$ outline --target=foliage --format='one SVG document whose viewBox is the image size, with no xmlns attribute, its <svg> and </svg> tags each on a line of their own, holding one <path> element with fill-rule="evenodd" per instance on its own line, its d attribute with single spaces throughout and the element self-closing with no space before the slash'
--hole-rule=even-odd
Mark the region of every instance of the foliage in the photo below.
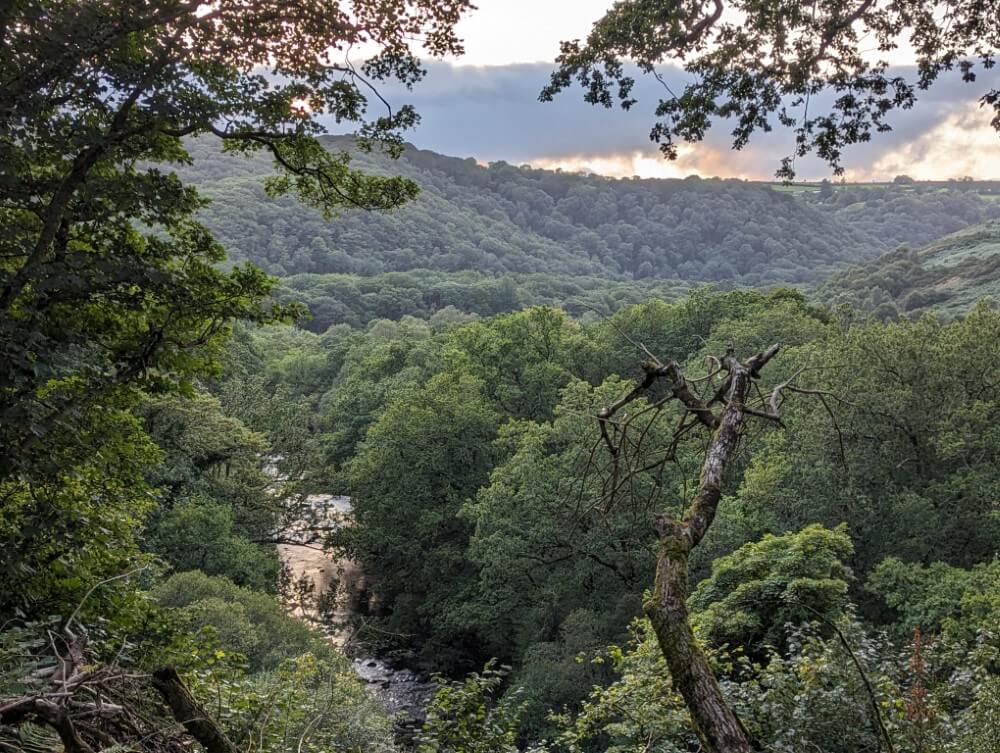
<svg viewBox="0 0 1000 753">
<path fill-rule="evenodd" d="M 432 330 L 424 323 L 405 318 L 399 323 L 377 321 L 372 323 L 365 338 L 357 339 L 346 353 L 339 369 L 330 374 L 318 400 L 319 422 L 323 436 L 321 450 L 323 463 L 342 470 L 355 453 L 358 445 L 394 395 L 406 388 L 420 384 L 436 371 L 440 345 L 432 337 Z"/>
<path fill-rule="evenodd" d="M 307 303 L 311 317 L 302 327 L 320 333 L 335 324 L 345 324 L 361 329 L 373 320 L 412 316 L 427 319 L 435 329 L 466 322 L 478 316 L 491 316 L 533 306 L 558 307 L 577 318 L 595 318 L 595 311 L 611 313 L 653 297 L 668 300 L 679 297 L 689 288 L 689 283 L 657 279 L 611 280 L 604 277 L 565 276 L 540 273 L 496 276 L 473 270 L 455 272 L 415 269 L 401 272 L 388 272 L 367 276 L 327 273 L 305 273 L 283 278 L 275 295 L 286 301 L 298 300 Z"/>
<path fill-rule="evenodd" d="M 890 129 L 889 113 L 914 106 L 920 92 L 957 67 L 964 82 L 976 81 L 977 70 L 990 71 L 1000 46 L 1000 23 L 989 9 L 977 2 L 925 3 L 897 0 L 856 4 L 834 0 L 810 6 L 752 0 L 706 3 L 664 3 L 659 0 L 628 0 L 616 4 L 596 23 L 585 42 L 564 42 L 550 83 L 540 97 L 546 101 L 578 80 L 587 102 L 609 108 L 616 102 L 625 110 L 635 107 L 634 79 L 625 68 L 626 60 L 637 65 L 642 73 L 658 76 L 668 94 L 657 103 L 651 136 L 668 158 L 677 159 L 680 142 L 700 142 L 715 120 L 732 126 L 733 149 L 745 147 L 754 133 L 767 132 L 778 124 L 795 132 L 795 150 L 782 161 L 779 177 L 793 178 L 795 158 L 814 152 L 840 174 L 842 150 Z M 916 71 L 908 76 L 890 68 L 889 53 L 908 46 L 916 53 Z M 657 67 L 673 61 L 691 75 L 678 92 L 673 91 Z M 1000 89 L 983 94 L 979 104 L 997 109 L 993 124 L 1000 131 Z M 866 39 L 874 40 L 875 55 L 861 41 Z"/>
<path fill-rule="evenodd" d="M 886 555 L 968 568 L 992 559 L 995 539 L 992 404 L 977 375 L 992 361 L 997 314 L 984 305 L 955 323 L 930 319 L 886 325 L 849 318 L 812 306 L 798 291 L 697 291 L 677 302 L 648 301 L 601 321 L 574 322 L 550 310 L 532 310 L 440 328 L 411 319 L 372 323 L 366 333 L 337 327 L 320 336 L 299 332 L 280 342 L 278 330 L 252 334 L 265 391 L 291 397 L 321 417 L 311 423 L 315 443 L 334 447 L 349 476 L 358 506 L 353 528 L 336 536 L 375 578 L 373 626 L 418 652 L 421 661 L 453 673 L 497 655 L 513 666 L 512 686 L 523 688 L 522 734 L 529 740 L 556 734 L 548 710 L 577 707 L 591 687 L 609 682 L 607 665 L 576 662 L 576 656 L 625 639 L 624 628 L 638 613 L 652 567 L 652 513 L 678 511 L 696 479 L 703 446 L 694 433 L 677 444 L 659 477 L 635 477 L 634 504 L 610 507 L 600 486 L 601 442 L 595 413 L 628 389 L 618 374 L 633 374 L 641 343 L 658 355 L 677 355 L 691 374 L 707 373 L 704 358 L 732 346 L 747 352 L 777 341 L 785 345 L 773 368 L 776 381 L 794 375 L 823 395 L 789 394 L 783 423 L 746 436 L 715 524 L 691 566 L 692 585 L 709 578 L 694 604 L 709 635 L 718 619 L 718 641 L 762 661 L 769 643 L 784 651 L 785 626 L 820 618 L 780 597 L 792 583 L 811 586 L 804 602 L 834 623 L 849 597 L 872 623 L 890 626 L 901 617 L 862 586 Z M 650 425 L 646 444 L 652 462 L 661 461 L 672 440 L 671 427 Z M 966 620 L 978 629 L 989 625 L 986 607 Z M 901 620 L 891 631 L 897 641 L 909 636 Z M 644 426 L 645 404 L 636 403 L 637 426 Z M 736 631 L 735 620 L 746 617 L 754 627 Z"/>
<path fill-rule="evenodd" d="M 143 475 L 160 455 L 131 414 L 109 407 L 90 420 L 86 431 L 81 431 L 76 440 L 91 448 L 90 458 L 78 461 L 71 452 L 49 458 L 54 470 L 44 479 L 15 478 L 0 482 L 0 580 L 0 611 L 6 619 L 23 620 L 47 619 L 54 615 L 70 616 L 92 586 L 149 564 L 138 548 L 137 539 L 145 514 L 155 506 L 155 498 Z M 84 617 L 101 615 L 109 619 L 120 618 L 134 607 L 134 587 L 126 580 L 116 580 L 98 589 L 84 605 Z"/>
<path fill-rule="evenodd" d="M 498 441 L 504 461 L 493 470 L 488 483 L 462 513 L 476 525 L 469 546 L 469 556 L 481 572 L 475 605 L 478 628 L 499 655 L 523 658 L 515 682 L 525 687 L 532 718 L 539 718 L 539 710 L 577 701 L 581 692 L 601 677 L 592 676 L 593 667 L 574 662 L 580 651 L 590 652 L 618 636 L 623 626 L 639 611 L 642 588 L 653 561 L 643 545 L 650 530 L 642 510 L 631 514 L 608 514 L 602 509 L 598 470 L 588 467 L 589 449 L 599 441 L 595 422 L 590 418 L 602 404 L 623 391 L 621 380 L 613 379 L 596 389 L 576 379 L 565 388 L 551 423 L 518 422 L 505 425 Z"/>
<path fill-rule="evenodd" d="M 823 753 L 842 753 L 877 749 L 882 744 L 868 689 L 853 660 L 860 662 L 897 751 L 909 752 L 973 750 L 996 739 L 988 719 L 996 712 L 993 681 L 987 672 L 996 647 L 965 653 L 948 644 L 926 646 L 908 645 L 898 650 L 882 636 L 866 632 L 847 612 L 837 621 L 850 649 L 816 623 L 792 629 L 786 635 L 784 654 L 772 653 L 755 663 L 738 651 L 713 653 L 713 659 L 726 674 L 721 685 L 758 746 L 765 750 L 784 751 L 814 750 Z M 694 742 L 684 706 L 672 689 L 669 673 L 650 627 L 644 621 L 634 624 L 631 640 L 623 646 L 612 646 L 591 660 L 610 663 L 616 672 L 614 682 L 594 689 L 577 714 L 567 713 L 555 717 L 562 730 L 555 749 L 569 752 L 600 750 L 610 753 L 680 753 Z"/>
<path fill-rule="evenodd" d="M 837 619 L 846 602 L 850 572 L 844 563 L 854 551 L 844 525 L 832 531 L 817 524 L 798 532 L 777 536 L 766 535 L 759 541 L 746 544 L 732 553 L 713 562 L 711 576 L 699 584 L 689 598 L 689 606 L 697 615 L 692 622 L 695 630 L 713 645 L 736 647 L 781 647 L 786 623 L 796 625 L 817 618 L 831 622 Z"/>
<path fill-rule="evenodd" d="M 482 382 L 487 397 L 504 415 L 519 419 L 541 419 L 547 417 L 557 400 L 559 391 L 575 373 L 583 373 L 593 350 L 583 333 L 563 312 L 551 308 L 537 307 L 525 311 L 497 317 L 486 323 L 472 323 L 456 328 L 449 333 L 443 352 L 444 366 L 452 371 L 468 373 Z"/>
<path fill-rule="evenodd" d="M 149 483 L 156 451 L 128 412 L 141 400 L 139 389 L 191 396 L 193 379 L 214 373 L 222 342 L 235 318 L 258 324 L 287 319 L 301 309 L 266 300 L 274 282 L 250 265 L 222 271 L 223 249 L 191 216 L 204 202 L 165 166 L 191 160 L 180 141 L 183 136 L 211 133 L 228 148 L 245 153 L 268 151 L 285 177 L 268 185 L 272 194 L 293 190 L 324 211 L 346 206 L 392 207 L 416 194 L 413 182 L 352 171 L 346 154 L 326 151 L 315 139 L 323 114 L 364 125 L 367 81 L 394 78 L 413 83 L 422 75 L 406 40 L 425 31 L 425 48 L 436 55 L 460 50 L 452 29 L 467 3 L 358 1 L 330 16 L 315 3 L 221 2 L 202 12 L 197 4 L 167 0 L 137 9 L 127 2 L 16 3 L 0 12 L 0 162 L 4 176 L 0 183 L 0 485 L 3 497 L 3 612 L 26 618 L 71 610 L 87 588 L 143 564 L 135 540 L 154 501 Z M 174 398 L 146 405 L 159 417 L 170 413 L 190 438 L 207 439 L 196 448 L 182 448 L 162 431 L 167 463 L 152 484 L 180 482 L 242 512 L 250 511 L 231 481 L 246 482 L 249 454 L 264 449 L 258 437 L 238 436 L 236 461 L 218 441 L 242 433 L 204 397 L 192 407 Z M 321 59 L 332 46 L 371 43 L 380 50 L 365 66 L 365 82 Z M 363 146 L 398 145 L 397 129 L 413 122 L 413 111 L 405 107 L 392 117 L 368 121 Z M 109 601 L 129 587 L 117 580 L 86 605 L 110 618 L 119 617 Z M 308 112 L 289 107 L 297 97 L 311 100 Z M 218 474 L 216 464 L 240 466 L 234 475 Z"/>
<path fill-rule="evenodd" d="M 951 641 L 972 640 L 980 630 L 995 632 L 1000 628 L 1000 560 L 978 564 L 967 570 L 950 566 L 940 561 L 926 565 L 889 557 L 874 568 L 866 583 L 866 588 L 882 597 L 896 614 L 895 624 L 899 629 L 908 633 L 915 629 L 927 632 L 940 632 Z"/>
<path fill-rule="evenodd" d="M 759 443 L 751 461 L 761 488 L 745 487 L 722 512 L 728 526 L 752 525 L 743 541 L 753 540 L 764 533 L 782 533 L 818 522 L 830 527 L 846 523 L 856 551 L 849 564 L 862 582 L 870 570 L 889 554 L 908 561 L 943 562 L 964 568 L 994 558 L 998 522 L 991 504 L 997 493 L 994 418 L 998 404 L 974 376 L 994 360 L 1000 315 L 983 303 L 961 321 L 942 322 L 927 315 L 918 321 L 881 325 L 868 322 L 855 323 L 837 334 L 787 353 L 786 369 L 817 373 L 815 384 L 829 389 L 823 401 L 812 395 L 796 396 L 794 410 L 769 441 Z M 865 610 L 873 607 L 858 590 L 856 596 Z"/>
<path fill-rule="evenodd" d="M 593 655 L 589 662 L 609 666 L 614 673 L 614 680 L 603 686 L 594 686 L 577 714 L 565 713 L 553 717 L 561 730 L 556 742 L 556 749 L 574 753 L 591 750 L 598 746 L 607 753 L 681 753 L 696 743 L 682 699 L 672 688 L 670 676 L 652 632 L 645 621 L 636 620 L 631 624 L 628 643 L 623 646 L 611 645 L 604 652 Z"/>
<path fill-rule="evenodd" d="M 257 545 L 235 532 L 232 508 L 203 497 L 192 497 L 179 502 L 159 520 L 152 534 L 151 549 L 166 560 L 178 572 L 198 570 L 208 575 L 225 576 L 237 584 L 261 591 L 276 591 L 279 566 L 273 550 Z"/>
<path fill-rule="evenodd" d="M 519 717 L 523 709 L 515 694 L 508 693 L 498 700 L 497 694 L 509 668 L 498 667 L 491 660 L 480 673 L 471 673 L 461 682 L 450 682 L 439 678 L 439 689 L 427 709 L 427 718 L 418 737 L 417 750 L 421 753 L 515 753 L 520 750 L 516 743 Z"/>
<path fill-rule="evenodd" d="M 283 661 L 274 668 L 251 676 L 218 665 L 196 673 L 192 678 L 199 698 L 212 710 L 234 744 L 249 753 L 323 753 L 334 750 L 350 753 L 392 753 L 398 749 L 393 742 L 391 725 L 345 660 L 305 653 Z"/>
<path fill-rule="evenodd" d="M 275 551 L 256 542 L 269 542 L 284 524 L 282 499 L 283 487 L 265 473 L 264 460 L 270 448 L 264 435 L 249 430 L 239 420 L 225 414 L 218 398 L 200 392 L 184 397 L 174 395 L 148 398 L 137 408 L 152 439 L 163 453 L 162 461 L 148 470 L 145 476 L 157 490 L 159 504 L 150 517 L 144 543 L 147 549 L 164 558 L 169 566 L 179 571 L 198 568 L 211 575 L 224 575 L 241 584 L 260 590 L 276 590 L 278 563 Z"/>
<path fill-rule="evenodd" d="M 308 652 L 275 662 L 274 668 L 248 674 L 239 655 L 221 648 L 216 631 L 204 630 L 189 635 L 175 621 L 176 609 L 154 610 L 155 630 L 117 640 L 110 656 L 99 657 L 71 638 L 72 632 L 55 632 L 56 626 L 30 625 L 0 632 L 0 695 L 4 700 L 0 744 L 11 750 L 124 750 L 149 753 L 187 749 L 180 723 L 189 720 L 172 718 L 152 688 L 149 670 L 166 660 L 181 668 L 186 685 L 209 723 L 218 727 L 240 750 L 277 753 L 341 750 L 357 753 L 389 753 L 394 750 L 390 720 L 352 671 L 349 662 L 315 637 L 316 654 Z M 51 710 L 68 709 L 69 716 L 41 715 L 42 726 L 8 714 L 19 705 L 32 704 L 39 698 L 46 699 Z M 56 691 L 48 693 L 47 673 L 62 666 L 70 669 L 69 682 L 56 676 Z M 48 654 L 51 642 L 70 650 L 59 660 Z M 60 719 L 72 719 L 75 733 L 70 736 Z M 74 623 L 75 630 L 94 635 L 92 627 Z M 59 699 L 68 693 L 73 698 L 64 707 Z M 150 665 L 135 661 L 137 656 L 157 663 Z M 103 713 L 93 714 L 95 698 Z M 138 648 L 131 641 L 140 639 L 144 645 Z M 107 739 L 120 741 L 109 746 Z"/>
<path fill-rule="evenodd" d="M 239 586 L 220 576 L 211 576 L 196 570 L 171 575 L 153 590 L 153 595 L 160 607 L 179 610 L 186 630 L 200 631 L 210 627 L 213 638 L 225 652 L 246 656 L 251 671 L 276 668 L 282 661 L 310 652 L 323 656 L 331 652 L 320 635 L 287 613 L 277 597 Z"/>
<path fill-rule="evenodd" d="M 366 564 L 380 601 L 391 614 L 390 628 L 396 632 L 415 633 L 431 640 L 427 646 L 443 665 L 461 656 L 455 639 L 463 633 L 462 621 L 454 619 L 466 601 L 474 579 L 464 555 L 469 525 L 455 513 L 485 480 L 494 456 L 491 444 L 497 429 L 497 416 L 483 398 L 481 382 L 469 376 L 440 373 L 422 387 L 408 387 L 395 394 L 368 432 L 349 468 L 354 524 L 335 532 L 334 541 Z"/>
</svg>

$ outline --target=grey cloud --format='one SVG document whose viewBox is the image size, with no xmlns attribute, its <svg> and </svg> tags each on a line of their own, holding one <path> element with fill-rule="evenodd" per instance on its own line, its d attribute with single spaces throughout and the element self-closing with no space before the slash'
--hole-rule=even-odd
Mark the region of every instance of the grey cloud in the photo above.
<svg viewBox="0 0 1000 753">
<path fill-rule="evenodd" d="M 487 67 L 455 66 L 440 62 L 429 64 L 427 77 L 411 91 L 388 86 L 383 92 L 392 103 L 412 103 L 421 115 L 421 124 L 407 136 L 417 146 L 456 156 L 521 163 L 545 158 L 598 157 L 637 152 L 656 153 L 648 135 L 654 108 L 665 92 L 653 78 L 637 74 L 636 98 L 640 101 L 631 111 L 608 110 L 583 103 L 580 89 L 567 90 L 550 103 L 538 103 L 537 96 L 553 68 L 545 63 Z M 845 156 L 846 167 L 864 169 L 885 154 L 918 139 L 953 114 L 962 113 L 988 89 L 1000 86 L 1000 71 L 981 72 L 977 83 L 964 84 L 956 72 L 945 76 L 922 96 L 914 109 L 892 114 L 893 132 L 875 135 L 872 142 L 855 146 Z M 741 154 L 729 153 L 730 139 L 725 123 L 715 123 L 691 164 L 700 166 L 699 154 L 708 164 L 718 164 L 722 175 L 728 163 L 734 173 L 764 177 L 772 175 L 782 157 L 790 152 L 793 144 L 791 133 L 777 125 L 772 133 L 757 135 Z M 826 175 L 830 171 L 817 159 L 800 160 L 798 173 L 804 177 Z M 664 68 L 663 76 L 674 91 L 682 88 L 686 74 L 675 68 Z M 829 103 L 832 97 L 828 95 L 813 101 L 813 109 Z M 912 78 L 913 69 L 900 69 L 896 73 Z"/>
</svg>

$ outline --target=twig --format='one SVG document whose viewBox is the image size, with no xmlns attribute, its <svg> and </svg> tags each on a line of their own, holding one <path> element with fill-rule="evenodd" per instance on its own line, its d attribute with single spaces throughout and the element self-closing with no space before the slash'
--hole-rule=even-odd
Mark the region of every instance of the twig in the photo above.
<svg viewBox="0 0 1000 753">
<path fill-rule="evenodd" d="M 86 593 L 74 611 L 67 620 L 64 628 L 68 629 L 70 625 L 77 617 L 87 599 L 93 594 L 96 589 L 111 582 L 129 577 L 148 568 L 150 565 L 143 565 L 139 567 L 122 574 L 117 575 L 100 581 L 93 585 Z"/>
</svg>

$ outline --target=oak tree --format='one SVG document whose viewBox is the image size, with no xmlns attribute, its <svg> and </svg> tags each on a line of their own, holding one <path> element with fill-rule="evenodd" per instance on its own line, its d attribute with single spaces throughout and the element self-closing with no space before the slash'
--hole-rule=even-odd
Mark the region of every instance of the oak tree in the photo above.
<svg viewBox="0 0 1000 753">
<path fill-rule="evenodd" d="M 249 265 L 222 271 L 223 251 L 194 217 L 203 202 L 169 167 L 188 159 L 182 138 L 204 135 L 216 138 L 227 151 L 269 154 L 278 172 L 266 184 L 271 193 L 293 192 L 326 214 L 345 208 L 392 209 L 416 195 L 416 184 L 402 178 L 368 175 L 352 169 L 347 151 L 329 152 L 317 139 L 329 121 L 354 125 L 364 150 L 381 146 L 396 154 L 401 147 L 399 131 L 417 121 L 412 107 L 389 108 L 374 85 L 389 78 L 411 85 L 422 77 L 418 48 L 434 55 L 462 51 L 453 29 L 468 0 L 354 0 L 332 3 L 315 0 L 221 0 L 205 5 L 196 0 L 23 1 L 4 3 L 0 12 L 0 324 L 0 450 L 3 474 L 43 463 L 46 443 L 60 432 L 68 438 L 90 410 L 135 385 L 166 386 L 212 366 L 211 350 L 235 318 L 267 322 L 297 312 L 265 301 L 273 282 Z M 352 53 L 363 48 L 365 63 L 352 63 Z"/>
<path fill-rule="evenodd" d="M 655 109 L 656 120 L 650 135 L 667 158 L 677 158 L 679 142 L 701 142 L 714 121 L 730 124 L 733 148 L 745 147 L 754 133 L 769 131 L 777 124 L 794 131 L 794 152 L 782 161 L 778 176 L 793 179 L 795 157 L 814 153 L 840 174 L 843 149 L 891 129 L 890 116 L 895 110 L 912 108 L 925 90 L 948 71 L 957 70 L 965 82 L 975 82 L 978 73 L 993 68 L 1000 45 L 1000 18 L 994 3 L 975 0 L 930 3 L 913 0 L 823 0 L 811 3 L 783 0 L 628 0 L 617 3 L 598 21 L 585 41 L 563 42 L 557 68 L 540 97 L 547 101 L 577 80 L 590 104 L 629 109 L 638 103 L 634 92 L 635 79 L 626 66 L 634 62 L 642 73 L 657 77 L 665 90 Z M 675 91 L 660 71 L 669 62 L 681 67 L 692 79 Z M 892 53 L 910 46 L 917 64 L 912 75 L 891 64 Z M 1000 89 L 987 90 L 979 103 L 996 111 L 991 125 L 1000 132 Z"/>
</svg>

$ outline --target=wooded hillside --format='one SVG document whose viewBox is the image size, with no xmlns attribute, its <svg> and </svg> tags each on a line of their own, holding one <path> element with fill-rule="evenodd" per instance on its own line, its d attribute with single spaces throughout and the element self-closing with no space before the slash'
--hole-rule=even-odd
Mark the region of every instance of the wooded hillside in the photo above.
<svg viewBox="0 0 1000 753">
<path fill-rule="evenodd" d="M 789 191 L 768 184 L 694 177 L 682 180 L 618 180 L 519 167 L 501 162 L 487 165 L 408 147 L 397 162 L 352 150 L 356 165 L 370 172 L 399 174 L 414 180 L 422 191 L 414 201 L 390 214 L 348 213 L 327 224 L 319 213 L 288 198 L 268 199 L 262 183 L 271 166 L 264 158 L 251 161 L 218 153 L 208 141 L 190 145 L 195 164 L 180 173 L 213 200 L 201 216 L 235 261 L 249 260 L 273 274 L 338 273 L 365 275 L 423 269 L 445 272 L 472 270 L 489 276 L 540 273 L 552 276 L 595 276 L 625 280 L 653 278 L 701 282 L 724 281 L 748 285 L 817 281 L 852 262 L 871 259 L 904 243 L 920 245 L 1000 214 L 1000 203 L 993 201 L 994 184 L 831 186 Z M 330 136 L 323 142 L 333 150 L 350 148 L 346 140 Z"/>
</svg>

